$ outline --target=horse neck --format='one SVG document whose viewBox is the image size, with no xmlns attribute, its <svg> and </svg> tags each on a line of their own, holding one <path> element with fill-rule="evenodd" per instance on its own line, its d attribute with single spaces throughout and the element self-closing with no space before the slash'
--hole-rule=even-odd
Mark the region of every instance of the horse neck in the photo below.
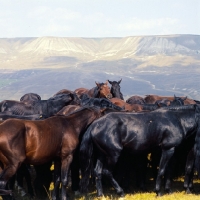
<svg viewBox="0 0 200 200">
<path fill-rule="evenodd" d="M 90 97 L 94 98 L 98 98 L 99 96 L 99 91 L 97 86 L 93 88 L 87 91 L 89 92 L 87 93 Z"/>
<path fill-rule="evenodd" d="M 70 122 L 71 125 L 72 123 L 74 128 L 75 127 L 77 133 L 79 134 L 83 131 L 96 119 L 100 117 L 100 113 L 97 112 L 97 111 L 90 109 L 83 109 L 83 110 L 75 112 L 71 114 L 67 117 Z"/>
</svg>

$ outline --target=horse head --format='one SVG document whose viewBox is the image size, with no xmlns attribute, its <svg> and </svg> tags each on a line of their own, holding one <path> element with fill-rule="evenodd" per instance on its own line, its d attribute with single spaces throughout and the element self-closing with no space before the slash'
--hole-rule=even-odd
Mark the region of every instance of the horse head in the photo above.
<svg viewBox="0 0 200 200">
<path fill-rule="evenodd" d="M 108 81 L 111 85 L 111 92 L 113 96 L 114 97 L 115 97 L 119 98 L 123 100 L 124 99 L 122 94 L 120 90 L 120 84 L 122 80 L 122 79 L 119 81 L 109 81 L 108 79 Z"/>
<path fill-rule="evenodd" d="M 174 100 L 170 102 L 170 105 L 173 106 L 184 105 L 184 100 L 186 100 L 187 99 L 187 95 L 185 98 L 177 97 L 176 97 L 174 93 Z"/>
<path fill-rule="evenodd" d="M 97 86 L 97 90 L 99 94 L 99 97 L 102 98 L 108 98 L 108 99 L 112 98 L 112 93 L 111 95 L 110 87 L 108 85 L 108 81 L 104 82 L 106 83 L 99 83 L 95 82 Z"/>
</svg>

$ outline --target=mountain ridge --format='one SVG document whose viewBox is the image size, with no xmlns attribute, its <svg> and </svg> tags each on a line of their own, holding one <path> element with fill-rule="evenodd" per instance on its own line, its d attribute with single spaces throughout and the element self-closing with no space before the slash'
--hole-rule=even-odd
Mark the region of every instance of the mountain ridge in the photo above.
<svg viewBox="0 0 200 200">
<path fill-rule="evenodd" d="M 182 57 L 183 55 L 185 65 L 191 63 L 200 64 L 200 35 L 160 35 L 158 36 L 133 36 L 118 38 L 100 38 L 56 37 L 21 38 L 0 39 L 0 57 L 1 69 L 9 68 L 10 69 L 52 68 L 54 68 L 55 62 L 50 63 L 48 59 L 52 57 L 58 58 L 59 62 L 55 67 L 64 67 L 65 63 L 67 67 L 71 66 L 73 67 L 80 63 L 102 60 L 119 60 L 129 58 L 136 61 L 142 65 L 138 67 L 143 67 L 151 65 L 160 66 L 164 66 L 161 61 L 171 60 L 168 65 L 179 62 L 183 64 Z M 73 62 L 67 63 L 67 58 L 73 58 Z M 45 63 L 46 59 L 48 61 L 47 66 Z M 61 62 L 63 57 L 63 62 Z"/>
</svg>

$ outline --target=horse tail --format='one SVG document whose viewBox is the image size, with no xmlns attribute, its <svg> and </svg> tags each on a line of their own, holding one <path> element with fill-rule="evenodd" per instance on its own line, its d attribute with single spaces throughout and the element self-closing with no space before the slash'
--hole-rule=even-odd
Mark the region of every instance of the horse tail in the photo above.
<svg viewBox="0 0 200 200">
<path fill-rule="evenodd" d="M 92 126 L 90 126 L 84 134 L 82 140 L 80 147 L 80 161 L 81 173 L 82 177 L 80 181 L 80 190 L 82 193 L 86 193 L 87 192 L 87 188 L 89 184 L 89 180 L 91 172 L 92 166 L 92 160 L 93 148 L 93 144 L 92 140 L 91 135 Z"/>
<path fill-rule="evenodd" d="M 199 178 L 200 176 L 200 129 L 199 127 L 196 135 L 194 148 L 195 154 L 195 169 L 197 170 L 198 176 Z"/>
</svg>

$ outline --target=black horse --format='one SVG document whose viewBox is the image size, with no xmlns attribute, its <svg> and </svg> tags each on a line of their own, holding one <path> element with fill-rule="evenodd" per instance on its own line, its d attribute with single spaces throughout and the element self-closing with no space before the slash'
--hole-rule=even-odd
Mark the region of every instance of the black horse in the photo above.
<svg viewBox="0 0 200 200">
<path fill-rule="evenodd" d="M 52 97 L 47 100 L 36 101 L 34 105 L 28 105 L 22 102 L 15 101 L 11 100 L 5 100 L 0 103 L 0 111 L 4 113 L 5 114 L 22 115 L 26 115 L 41 114 L 46 116 L 49 117 L 55 114 L 65 106 L 71 104 L 79 104 L 79 99 L 76 94 L 61 94 L 54 97 Z"/>
<path fill-rule="evenodd" d="M 111 89 L 110 89 L 112 96 L 120 99 L 124 100 L 123 95 L 120 90 L 120 84 L 122 80 L 122 79 L 119 81 L 109 81 L 108 79 L 108 81 L 111 85 Z"/>
<path fill-rule="evenodd" d="M 138 154 L 149 151 L 154 148 L 159 146 L 162 150 L 162 154 L 159 166 L 159 169 L 156 181 L 155 191 L 157 195 L 161 195 L 161 181 L 169 162 L 173 155 L 175 150 L 186 138 L 196 134 L 199 123 L 199 115 L 200 111 L 197 105 L 191 105 L 187 106 L 180 106 L 173 108 L 168 107 L 145 113 L 110 113 L 93 122 L 91 126 L 88 128 L 83 137 L 80 148 L 80 158 L 82 178 L 81 181 L 81 191 L 83 192 L 87 191 L 87 187 L 89 182 L 90 168 L 92 162 L 91 158 L 93 151 L 93 145 L 97 148 L 98 154 L 95 170 L 97 193 L 99 197 L 103 195 L 101 179 L 102 173 L 107 175 L 113 186 L 119 195 L 123 196 L 124 194 L 123 189 L 121 188 L 113 177 L 112 172 L 117 161 L 123 149 L 127 149 L 134 154 Z M 169 190 L 168 185 L 164 187 L 167 191 Z"/>
<path fill-rule="evenodd" d="M 32 104 L 36 102 L 36 101 L 40 101 L 41 99 L 40 95 L 39 95 L 35 93 L 28 93 L 24 95 L 20 98 L 20 101 L 25 103 L 28 104 Z"/>
<path fill-rule="evenodd" d="M 109 108 L 120 111 L 124 109 L 114 104 L 109 100 L 105 98 L 90 98 L 88 94 L 82 94 L 80 97 L 81 101 L 80 102 L 81 106 L 94 106 L 102 108 Z"/>
</svg>

